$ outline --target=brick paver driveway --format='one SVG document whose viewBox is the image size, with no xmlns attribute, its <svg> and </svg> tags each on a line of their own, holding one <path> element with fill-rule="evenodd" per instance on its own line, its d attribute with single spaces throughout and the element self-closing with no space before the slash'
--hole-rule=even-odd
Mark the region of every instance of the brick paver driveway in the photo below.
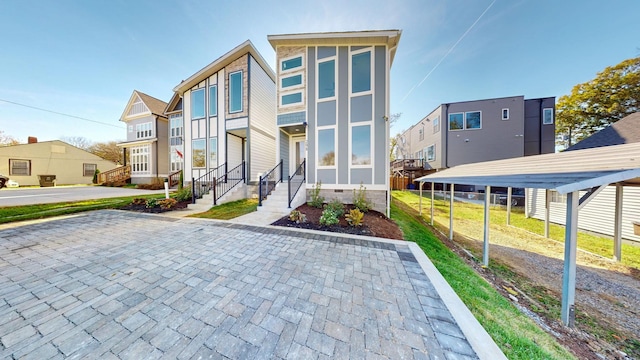
<svg viewBox="0 0 640 360">
<path fill-rule="evenodd" d="M 0 358 L 93 358 L 110 359 L 176 358 L 183 359 L 214 358 L 248 359 L 267 358 L 388 358 L 392 359 L 411 358 L 477 358 L 475 353 L 413 255 L 405 245 L 347 238 L 192 219 L 178 219 L 107 210 L 0 230 Z"/>
</svg>

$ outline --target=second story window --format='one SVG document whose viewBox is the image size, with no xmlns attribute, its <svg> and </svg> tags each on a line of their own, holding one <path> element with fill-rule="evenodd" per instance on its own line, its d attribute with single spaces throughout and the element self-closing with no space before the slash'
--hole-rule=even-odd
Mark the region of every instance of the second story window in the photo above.
<svg viewBox="0 0 640 360">
<path fill-rule="evenodd" d="M 420 128 L 422 129 L 419 129 L 419 141 L 423 141 L 424 139 L 424 128 Z"/>
<path fill-rule="evenodd" d="M 292 70 L 298 68 L 302 66 L 302 58 L 303 57 L 299 56 L 294 58 L 283 60 L 281 62 L 281 71 L 284 72 Z"/>
<path fill-rule="evenodd" d="M 367 51 L 361 53 L 353 54 L 351 60 L 352 60 L 351 65 L 352 79 L 351 86 L 352 84 L 351 92 L 354 93 L 369 91 L 371 90 L 371 51 Z"/>
<path fill-rule="evenodd" d="M 148 138 L 153 136 L 153 131 L 152 122 L 146 122 L 148 123 L 136 124 L 136 138 L 139 139 L 144 138 Z"/>
<path fill-rule="evenodd" d="M 217 116 L 217 85 L 214 85 L 209 87 L 209 116 Z"/>
<path fill-rule="evenodd" d="M 242 71 L 237 71 L 229 75 L 229 113 L 234 113 L 243 111 L 243 75 Z"/>
<path fill-rule="evenodd" d="M 205 117 L 205 97 L 204 88 L 200 89 L 194 90 L 191 93 L 191 119 L 197 119 Z"/>
<path fill-rule="evenodd" d="M 321 62 L 318 66 L 318 98 L 320 99 L 334 97 L 335 95 L 335 63 L 334 59 L 329 61 Z"/>
<path fill-rule="evenodd" d="M 436 133 L 440 131 L 440 121 L 439 117 L 437 117 L 433 119 L 433 133 Z"/>
<path fill-rule="evenodd" d="M 546 125 L 553 124 L 554 119 L 553 112 L 553 108 L 547 108 L 543 109 L 543 125 Z"/>
<path fill-rule="evenodd" d="M 504 108 L 503 110 L 502 108 L 502 120 L 508 120 L 509 118 L 509 110 L 508 108 Z"/>
</svg>

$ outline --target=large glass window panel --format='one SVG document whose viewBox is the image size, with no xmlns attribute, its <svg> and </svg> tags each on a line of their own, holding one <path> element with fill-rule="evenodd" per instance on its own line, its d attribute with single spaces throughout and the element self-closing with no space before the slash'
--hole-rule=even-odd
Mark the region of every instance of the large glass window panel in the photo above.
<svg viewBox="0 0 640 360">
<path fill-rule="evenodd" d="M 216 116 L 217 114 L 217 86 L 214 85 L 209 88 L 209 116 Z"/>
<path fill-rule="evenodd" d="M 454 114 L 449 114 L 449 130 L 460 130 L 464 129 L 464 114 L 462 113 L 452 113 Z"/>
<path fill-rule="evenodd" d="M 371 52 L 366 52 L 358 54 L 352 55 L 352 93 L 367 91 L 371 90 Z"/>
<path fill-rule="evenodd" d="M 243 79 L 242 76 L 242 72 L 238 72 L 230 74 L 229 79 L 229 113 L 238 112 L 242 111 L 242 102 L 243 92 L 242 83 Z"/>
<path fill-rule="evenodd" d="M 478 111 L 474 112 L 468 112 L 465 114 L 466 120 L 466 129 L 480 129 L 481 127 L 481 113 Z"/>
<path fill-rule="evenodd" d="M 368 124 L 367 126 L 356 126 L 352 127 L 352 155 L 351 157 L 352 165 L 371 165 L 371 128 Z"/>
<path fill-rule="evenodd" d="M 298 75 L 291 76 L 289 77 L 285 77 L 281 79 L 281 87 L 283 88 L 290 87 L 303 84 L 302 83 L 302 75 L 300 74 Z"/>
<path fill-rule="evenodd" d="M 335 129 L 324 129 L 318 131 L 318 166 L 335 166 Z"/>
<path fill-rule="evenodd" d="M 205 115 L 205 96 L 204 89 L 199 89 L 191 91 L 191 118 L 194 119 L 203 118 Z"/>
<path fill-rule="evenodd" d="M 319 99 L 331 97 L 335 96 L 335 60 L 319 63 L 318 86 L 318 97 Z"/>
<path fill-rule="evenodd" d="M 549 124 L 553 124 L 553 109 L 551 108 L 547 108 L 543 109 L 543 124 L 545 125 Z"/>
<path fill-rule="evenodd" d="M 214 168 L 217 167 L 217 137 L 216 139 L 215 137 L 210 139 L 209 155 L 210 167 Z"/>
<path fill-rule="evenodd" d="M 427 155 L 427 161 L 431 161 L 435 160 L 435 145 L 432 145 L 428 147 L 426 151 Z"/>
<path fill-rule="evenodd" d="M 302 101 L 302 93 L 298 92 L 299 93 L 295 93 L 282 96 L 282 105 L 286 105 L 290 104 L 301 103 Z"/>
<path fill-rule="evenodd" d="M 205 139 L 192 140 L 192 168 L 202 168 L 206 167 L 206 143 Z"/>
<path fill-rule="evenodd" d="M 295 58 L 294 58 L 282 61 L 281 66 L 281 70 L 284 71 L 290 70 L 302 66 L 302 57 L 297 57 Z"/>
</svg>

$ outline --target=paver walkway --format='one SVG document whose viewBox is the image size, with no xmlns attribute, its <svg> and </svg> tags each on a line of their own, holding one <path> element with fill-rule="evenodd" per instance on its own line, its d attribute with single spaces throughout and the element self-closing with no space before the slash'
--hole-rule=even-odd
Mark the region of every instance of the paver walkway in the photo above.
<svg viewBox="0 0 640 360">
<path fill-rule="evenodd" d="M 111 210 L 104 210 L 17 227 L 0 227 L 0 358 L 50 359 L 75 358 L 125 359 L 162 358 L 195 359 L 208 358 L 257 359 L 261 358 L 312 359 L 334 358 L 369 359 L 474 359 L 477 355 L 408 246 L 400 242 L 383 242 L 195 219 L 181 219 Z"/>
</svg>

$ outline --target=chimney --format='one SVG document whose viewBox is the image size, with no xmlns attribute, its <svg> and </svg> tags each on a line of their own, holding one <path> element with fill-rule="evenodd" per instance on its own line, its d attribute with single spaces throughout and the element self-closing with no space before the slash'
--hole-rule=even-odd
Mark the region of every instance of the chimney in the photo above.
<svg viewBox="0 0 640 360">
<path fill-rule="evenodd" d="M 38 142 L 37 137 L 35 137 L 29 136 L 28 139 L 28 144 L 38 143 L 36 142 Z"/>
</svg>

